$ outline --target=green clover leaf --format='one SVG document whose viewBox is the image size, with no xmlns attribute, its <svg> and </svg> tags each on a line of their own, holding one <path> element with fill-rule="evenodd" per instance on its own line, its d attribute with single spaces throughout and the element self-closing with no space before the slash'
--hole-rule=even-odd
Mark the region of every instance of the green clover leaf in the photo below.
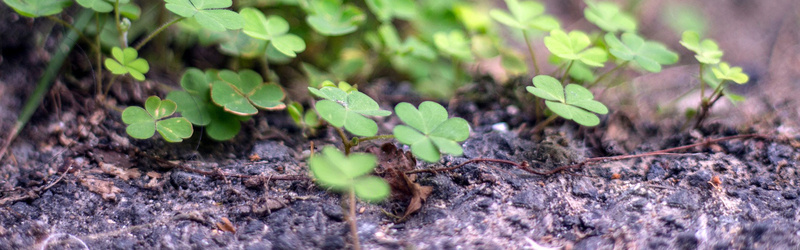
<svg viewBox="0 0 800 250">
<path fill-rule="evenodd" d="M 404 144 L 411 146 L 411 150 L 414 155 L 428 162 L 438 162 L 442 153 L 458 156 L 463 155 L 463 150 L 459 142 L 466 140 L 469 136 L 470 127 L 464 119 L 460 118 L 449 118 L 446 109 L 437 103 L 428 101 L 419 104 L 419 109 L 408 103 L 400 103 L 395 108 L 396 115 L 407 125 L 398 125 L 394 128 L 393 133 L 398 141 Z"/>
<path fill-rule="evenodd" d="M 144 81 L 146 77 L 143 75 L 149 71 L 149 65 L 146 60 L 138 57 L 138 52 L 133 48 L 125 48 L 124 50 L 118 47 L 114 47 L 111 51 L 112 57 L 115 59 L 107 58 L 104 63 L 104 64 L 108 70 L 115 74 L 119 75 L 130 74 L 135 79 L 139 81 Z"/>
<path fill-rule="evenodd" d="M 26 17 L 33 17 L 48 16 L 57 14 L 63 11 L 64 8 L 68 7 L 72 4 L 72 0 L 3 0 L 6 4 L 16 11 L 19 14 Z"/>
<path fill-rule="evenodd" d="M 715 77 L 721 80 L 729 80 L 737 83 L 738 84 L 743 84 L 749 81 L 749 76 L 743 72 L 741 67 L 730 67 L 728 63 L 722 62 L 715 67 L 711 69 Z"/>
<path fill-rule="evenodd" d="M 583 31 L 573 31 L 568 34 L 561 30 L 557 29 L 551 31 L 549 36 L 545 37 L 544 40 L 545 45 L 552 54 L 567 60 L 578 60 L 589 66 L 596 67 L 602 67 L 607 58 L 607 54 L 603 49 L 595 47 L 589 48 L 587 49 L 591 43 L 589 38 Z"/>
<path fill-rule="evenodd" d="M 435 45 L 439 50 L 443 54 L 447 56 L 451 56 L 459 60 L 466 61 L 472 61 L 473 57 L 468 39 L 465 37 L 464 33 L 458 30 L 453 30 L 448 33 L 442 32 L 438 32 L 434 34 L 434 41 Z"/>
<path fill-rule="evenodd" d="M 726 84 L 725 80 L 732 80 L 730 79 L 726 79 L 724 80 L 717 77 L 715 73 L 713 67 L 712 70 L 704 70 L 703 76 L 702 78 L 705 83 L 713 89 L 715 89 L 721 84 Z M 735 105 L 737 102 L 741 102 L 746 100 L 745 96 L 738 95 L 731 92 L 724 86 L 721 89 L 722 93 L 725 97 L 731 101 L 731 103 Z M 727 78 L 738 78 L 741 82 L 741 76 L 736 76 L 735 77 L 736 73 L 731 73 Z M 725 77 L 724 73 L 720 69 L 716 70 L 721 72 L 718 73 L 723 73 L 719 76 Z M 706 65 L 707 68 L 711 66 Z"/>
<path fill-rule="evenodd" d="M 95 11 L 95 12 L 106 13 L 110 12 L 114 10 L 114 5 L 116 2 L 116 0 L 76 0 L 77 3 L 86 8 L 89 8 Z M 124 5 L 128 4 L 130 0 L 119 0 L 120 8 Z"/>
<path fill-rule="evenodd" d="M 560 82 L 551 76 L 543 75 L 539 75 L 533 78 L 533 82 L 534 86 L 527 86 L 527 91 L 538 97 L 545 99 L 546 106 L 552 111 L 563 118 L 574 121 L 584 126 L 595 126 L 599 124 L 600 120 L 594 113 L 601 114 L 607 114 L 608 110 L 606 106 L 599 102 L 594 100 L 593 94 L 586 88 L 575 84 L 568 84 L 564 89 Z"/>
<path fill-rule="evenodd" d="M 412 0 L 366 0 L 365 2 L 370 10 L 381 22 L 385 23 L 391 21 L 392 18 L 397 17 L 405 19 L 411 19 L 415 14 L 416 10 L 416 3 Z"/>
<path fill-rule="evenodd" d="M 213 82 L 211 88 L 211 97 L 214 103 L 223 107 L 225 111 L 238 115 L 244 116 L 249 115 L 255 115 L 258 111 L 256 107 L 268 110 L 279 110 L 285 108 L 283 101 L 285 94 L 279 85 L 272 83 L 264 83 L 262 77 L 257 73 L 251 70 L 244 70 L 238 73 L 228 70 L 219 71 L 219 79 Z"/>
<path fill-rule="evenodd" d="M 505 0 L 506 4 L 511 13 L 500 10 L 491 10 L 489 14 L 493 18 L 504 25 L 523 30 L 529 30 L 534 29 L 544 31 L 549 31 L 560 28 L 560 24 L 557 19 L 549 15 L 543 15 L 545 8 L 541 2 L 531 1 Z"/>
<path fill-rule="evenodd" d="M 257 39 L 268 41 L 270 46 L 285 55 L 291 57 L 295 57 L 297 53 L 304 51 L 306 47 L 305 43 L 299 36 L 289 33 L 289 25 L 287 21 L 281 17 L 277 16 L 266 17 L 262 12 L 254 8 L 248 8 L 241 9 L 240 13 L 244 20 L 244 25 L 243 30 L 245 34 Z"/>
<path fill-rule="evenodd" d="M 126 131 L 131 137 L 138 139 L 147 139 L 153 136 L 156 130 L 167 142 L 180 142 L 184 139 L 191 137 L 193 131 L 191 123 L 184 118 L 180 117 L 162 119 L 173 114 L 177 108 L 177 104 L 169 100 L 162 100 L 156 96 L 151 96 L 146 100 L 144 109 L 136 106 L 132 106 L 125 109 L 122 113 L 122 121 L 127 124 Z"/>
<path fill-rule="evenodd" d="M 311 4 L 311 9 L 313 13 L 307 16 L 306 20 L 312 28 L 321 34 L 328 36 L 338 36 L 354 32 L 361 23 L 366 19 L 366 15 L 358 8 L 354 6 L 342 4 L 341 0 L 314 0 Z"/>
<path fill-rule="evenodd" d="M 225 9 L 232 5 L 232 0 L 166 0 L 165 8 L 176 14 L 185 18 L 193 18 L 204 28 L 214 31 L 223 31 L 226 29 L 238 29 L 242 28 L 244 22 L 242 18 L 238 13 Z"/>
<path fill-rule="evenodd" d="M 637 28 L 637 23 L 635 18 L 629 14 L 621 11 L 620 7 L 616 3 L 610 2 L 600 2 L 596 3 L 591 0 L 586 0 L 587 7 L 584 11 L 585 18 L 605 31 L 613 33 L 618 31 L 629 32 L 634 32 Z"/>
<path fill-rule="evenodd" d="M 377 125 L 374 121 L 363 116 L 387 116 L 391 114 L 391 111 L 381 110 L 378 104 L 370 97 L 358 91 L 346 92 L 338 87 L 324 87 L 320 89 L 308 87 L 309 91 L 315 95 L 324 99 L 316 102 L 315 106 L 319 116 L 335 127 L 343 127 L 348 131 L 359 136 L 374 136 L 378 130 Z"/>
<path fill-rule="evenodd" d="M 385 199 L 389 195 L 391 190 L 388 184 L 380 177 L 369 175 L 377 165 L 377 159 L 373 154 L 359 153 L 353 153 L 348 156 L 346 156 L 333 146 L 326 146 L 321 153 L 315 155 L 308 160 L 309 167 L 317 183 L 324 187 L 341 192 L 346 192 L 352 189 L 357 197 L 368 202 L 379 202 Z"/>
<path fill-rule="evenodd" d="M 631 33 L 623 33 L 621 42 L 612 32 L 605 35 L 605 40 L 609 47 L 609 52 L 619 59 L 627 61 L 632 61 L 645 70 L 652 72 L 660 72 L 662 68 L 661 65 L 675 64 L 678 60 L 678 55 L 668 49 L 662 44 L 651 41 L 647 41 L 635 34 Z"/>
<path fill-rule="evenodd" d="M 682 35 L 682 39 L 680 42 L 683 46 L 692 51 L 696 53 L 695 58 L 700 62 L 706 64 L 716 64 L 720 62 L 723 52 L 719 49 L 718 45 L 714 41 L 710 39 L 706 39 L 701 41 L 698 33 L 690 30 L 691 31 L 685 31 Z"/>
</svg>

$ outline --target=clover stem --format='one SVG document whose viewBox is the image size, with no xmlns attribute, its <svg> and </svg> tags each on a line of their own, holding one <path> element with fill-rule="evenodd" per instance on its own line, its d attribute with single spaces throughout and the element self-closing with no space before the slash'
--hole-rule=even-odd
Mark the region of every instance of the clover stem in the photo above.
<svg viewBox="0 0 800 250">
<path fill-rule="evenodd" d="M 539 74 L 540 71 L 538 65 L 535 54 L 530 41 L 529 40 L 527 32 L 523 29 L 522 28 L 522 33 L 530 55 L 534 69 L 534 76 Z"/>
<path fill-rule="evenodd" d="M 723 96 L 722 89 L 725 82 L 723 79 L 714 90 L 709 98 L 710 101 L 703 102 L 700 110 L 698 110 L 698 115 L 697 120 L 694 126 L 696 128 L 700 127 L 703 121 L 708 115 L 709 109 Z"/>
<path fill-rule="evenodd" d="M 703 65 L 701 62 L 699 69 L 699 81 L 701 89 L 701 105 L 702 105 L 704 97 L 705 89 L 705 84 L 703 80 Z"/>
<path fill-rule="evenodd" d="M 340 138 L 342 141 L 345 151 L 345 155 L 349 155 L 350 153 L 351 146 L 352 146 L 346 135 L 342 129 L 338 127 L 334 127 L 338 134 L 339 134 Z"/>
<path fill-rule="evenodd" d="M 94 47 L 96 55 L 96 67 L 97 67 L 95 79 L 96 83 L 96 96 L 100 96 L 102 92 L 102 79 L 103 75 L 102 70 L 103 66 L 102 65 L 102 58 L 100 38 L 99 31 L 101 30 L 100 21 L 100 17 L 99 12 L 95 12 L 95 20 L 96 24 L 95 27 L 98 32 L 95 36 L 95 47 Z"/>
<path fill-rule="evenodd" d="M 81 40 L 82 40 L 91 46 L 92 46 L 92 49 L 96 49 L 93 47 L 95 46 L 90 39 L 87 38 L 81 31 L 77 29 L 72 25 L 65 21 L 59 18 L 54 15 L 50 15 L 45 17 L 65 27 L 77 33 Z"/>
<path fill-rule="evenodd" d="M 118 76 L 119 75 L 113 75 L 106 87 L 104 91 L 102 96 L 107 96 L 111 88 L 115 82 L 115 81 Z"/>
<path fill-rule="evenodd" d="M 452 64 L 453 68 L 453 72 L 454 76 L 453 75 L 454 83 L 454 88 L 460 84 L 461 72 L 460 64 L 458 60 L 454 57 L 456 56 L 452 56 L 451 59 Z"/>
<path fill-rule="evenodd" d="M 359 143 L 364 142 L 372 140 L 390 139 L 394 139 L 396 137 L 393 135 L 377 135 L 375 136 L 366 137 L 356 138 L 358 142 Z"/>
<path fill-rule="evenodd" d="M 184 19 L 184 17 L 178 17 L 162 25 L 154 31 L 148 35 L 148 36 L 137 44 L 134 48 L 137 50 L 141 49 L 142 47 L 156 36 L 172 25 Z"/>
<path fill-rule="evenodd" d="M 626 61 L 621 64 L 619 64 L 609 71 L 605 73 L 599 77 L 593 82 L 588 86 L 593 86 L 597 84 L 604 79 L 609 75 L 614 72 L 625 66 L 630 62 L 628 61 Z"/>
<path fill-rule="evenodd" d="M 574 60 L 571 60 L 566 69 L 562 77 L 562 86 L 565 85 L 567 79 L 569 75 L 569 72 L 574 62 Z"/>
<path fill-rule="evenodd" d="M 114 6 L 115 25 L 118 32 L 120 45 L 123 49 L 128 47 L 126 42 L 125 35 L 122 29 L 120 21 L 119 2 L 119 0 L 116 0 Z M 100 32 L 98 29 L 98 33 Z"/>
<path fill-rule="evenodd" d="M 548 125 L 554 121 L 558 116 L 558 115 L 554 113 L 555 114 L 550 115 L 547 119 L 541 122 L 540 122 L 534 127 L 531 130 L 533 134 L 537 134 L 541 131 Z"/>
<path fill-rule="evenodd" d="M 356 216 L 356 203 L 354 187 L 349 189 L 348 198 L 349 202 L 348 211 L 349 209 L 348 218 L 348 222 L 353 245 L 353 249 L 357 250 L 361 249 L 358 236 Z"/>
<path fill-rule="evenodd" d="M 269 71 L 270 71 L 268 63 L 268 59 L 266 55 L 264 55 L 260 57 L 259 56 L 260 62 L 262 65 L 262 74 L 265 82 L 270 82 L 270 78 Z"/>
</svg>

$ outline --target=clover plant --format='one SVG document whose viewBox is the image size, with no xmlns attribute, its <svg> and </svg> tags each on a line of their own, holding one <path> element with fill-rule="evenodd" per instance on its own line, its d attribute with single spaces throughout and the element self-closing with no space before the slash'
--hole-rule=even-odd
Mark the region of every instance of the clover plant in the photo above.
<svg viewBox="0 0 800 250">
<path fill-rule="evenodd" d="M 587 7 L 584 11 L 584 15 L 587 20 L 601 28 L 604 31 L 613 33 L 621 31 L 624 32 L 635 32 L 637 28 L 637 23 L 634 17 L 627 13 L 623 12 L 617 4 L 613 2 L 605 1 L 595 3 L 593 0 L 585 0 Z"/>
<path fill-rule="evenodd" d="M 309 13 L 306 19 L 309 25 L 315 30 L 321 34 L 329 36 L 338 36 L 354 32 L 360 24 L 364 22 L 366 15 L 358 7 L 348 4 L 342 4 L 342 0 L 310 0 Z"/>
<path fill-rule="evenodd" d="M 708 39 L 701 40 L 698 33 L 690 30 L 691 31 L 685 31 L 682 35 L 681 45 L 692 51 L 696 53 L 695 57 L 700 63 L 707 64 L 716 64 L 720 62 L 723 52 L 719 48 L 715 41 Z"/>
<path fill-rule="evenodd" d="M 257 73 L 251 70 L 243 70 L 238 73 L 228 70 L 223 70 L 219 72 L 219 80 L 214 81 L 211 85 L 211 99 L 218 105 L 223 107 L 228 112 L 241 116 L 253 115 L 258 112 L 258 108 L 268 110 L 280 110 L 285 108 L 285 104 L 282 101 L 285 95 L 281 87 L 276 84 L 263 82 L 263 78 Z"/>
<path fill-rule="evenodd" d="M 287 107 L 287 111 L 292 119 L 295 123 L 297 125 L 305 130 L 310 130 L 313 135 L 316 129 L 320 124 L 319 118 L 316 113 L 312 110 L 305 111 L 301 103 L 295 102 L 291 102 Z"/>
<path fill-rule="evenodd" d="M 54 15 L 62 12 L 64 8 L 68 7 L 72 4 L 72 0 L 2 0 L 4 2 L 18 13 L 23 16 L 30 17 L 37 17 Z"/>
<path fill-rule="evenodd" d="M 463 150 L 459 142 L 466 140 L 469 136 L 470 128 L 467 122 L 461 118 L 448 118 L 448 114 L 444 107 L 434 102 L 427 101 L 420 104 L 418 109 L 408 103 L 400 103 L 394 108 L 397 115 L 406 125 L 398 125 L 394 128 L 393 133 L 398 141 L 404 144 L 411 146 L 412 153 L 416 156 L 428 162 L 438 162 L 442 153 L 458 156 L 463 155 Z"/>
<path fill-rule="evenodd" d="M 651 72 L 660 72 L 663 65 L 675 64 L 678 60 L 678 55 L 666 48 L 663 44 L 651 41 L 647 41 L 635 34 L 631 33 L 625 33 L 621 35 L 622 40 L 618 39 L 612 32 L 605 35 L 605 40 L 609 48 L 609 52 L 618 59 L 626 61 L 632 61 L 641 68 Z"/>
<path fill-rule="evenodd" d="M 304 51 L 306 47 L 303 39 L 296 35 L 289 33 L 289 25 L 287 21 L 281 17 L 277 16 L 266 17 L 263 13 L 253 8 L 244 8 L 239 12 L 245 21 L 243 30 L 245 34 L 257 39 L 268 41 L 270 47 L 289 57 L 295 57 L 297 53 Z"/>
<path fill-rule="evenodd" d="M 366 0 L 365 2 L 372 13 L 377 17 L 379 21 L 384 22 L 388 22 L 395 18 L 409 19 L 414 17 L 416 10 L 416 5 L 415 1 L 411 0 Z"/>
<path fill-rule="evenodd" d="M 347 156 L 334 147 L 326 146 L 320 154 L 315 155 L 308 160 L 309 168 L 314 177 L 316 182 L 322 186 L 333 190 L 339 192 L 347 193 L 351 191 L 359 198 L 366 201 L 375 202 L 383 201 L 390 193 L 390 188 L 386 181 L 377 176 L 369 175 L 377 165 L 377 159 L 374 155 L 365 153 L 352 153 Z"/>
<path fill-rule="evenodd" d="M 545 75 L 539 75 L 533 78 L 533 86 L 526 87 L 527 91 L 538 97 L 546 100 L 545 103 L 548 108 L 556 114 L 561 117 L 568 120 L 573 120 L 579 124 L 586 126 L 594 126 L 598 125 L 600 121 L 596 114 L 607 114 L 609 109 L 603 104 L 594 100 L 594 96 L 589 90 L 582 86 L 575 84 L 569 84 L 565 87 L 562 87 L 561 83 L 553 77 Z"/>
<path fill-rule="evenodd" d="M 165 0 L 166 4 L 165 7 L 170 11 L 184 18 L 192 18 L 204 28 L 215 31 L 222 31 L 226 29 L 238 29 L 242 28 L 244 21 L 242 17 L 237 13 L 227 9 L 232 5 L 232 0 Z"/>
<path fill-rule="evenodd" d="M 434 42 L 437 48 L 443 55 L 450 56 L 458 60 L 468 62 L 473 60 L 474 58 L 472 54 L 469 41 L 466 37 L 463 32 L 457 30 L 453 30 L 448 33 L 444 32 L 436 33 L 434 36 Z"/>
<path fill-rule="evenodd" d="M 128 124 L 126 131 L 130 136 L 139 139 L 147 139 L 153 136 L 157 130 L 167 142 L 180 142 L 184 139 L 191 137 L 193 131 L 191 123 L 185 118 L 179 117 L 164 119 L 175 113 L 177 106 L 175 102 L 168 100 L 162 100 L 156 96 L 150 96 L 145 103 L 144 108 L 133 106 L 126 108 L 122 113 L 122 119 L 125 124 Z"/>
<path fill-rule="evenodd" d="M 504 25 L 518 29 L 521 31 L 532 60 L 534 68 L 534 74 L 539 74 L 539 69 L 533 48 L 528 36 L 528 31 L 532 30 L 549 31 L 560 28 L 560 24 L 557 19 L 549 15 L 543 14 L 546 11 L 544 5 L 536 1 L 530 1 L 506 0 L 506 5 L 511 13 L 500 10 L 490 10 L 490 16 Z"/>
<path fill-rule="evenodd" d="M 378 104 L 370 97 L 356 90 L 349 92 L 336 87 L 325 86 L 319 89 L 308 87 L 309 91 L 315 95 L 324 99 L 316 102 L 315 107 L 320 117 L 335 127 L 339 128 L 343 127 L 348 131 L 353 134 L 361 136 L 373 136 L 378 132 L 377 124 L 372 120 L 364 116 L 387 116 L 391 114 L 391 111 L 381 110 Z"/>
<path fill-rule="evenodd" d="M 105 67 L 113 73 L 119 75 L 130 74 L 135 79 L 139 81 L 144 81 L 145 78 L 144 74 L 148 72 L 150 68 L 148 63 L 145 59 L 139 58 L 137 50 L 133 48 L 128 48 L 122 49 L 118 47 L 113 47 L 111 52 L 114 59 L 109 58 L 105 60 Z"/>
<path fill-rule="evenodd" d="M 586 33 L 579 31 L 572 31 L 568 34 L 561 30 L 557 29 L 550 32 L 550 36 L 545 37 L 544 40 L 545 45 L 552 54 L 569 61 L 580 61 L 588 66 L 597 67 L 602 67 L 607 59 L 607 54 L 603 49 L 596 47 L 589 48 L 591 41 Z"/>
</svg>

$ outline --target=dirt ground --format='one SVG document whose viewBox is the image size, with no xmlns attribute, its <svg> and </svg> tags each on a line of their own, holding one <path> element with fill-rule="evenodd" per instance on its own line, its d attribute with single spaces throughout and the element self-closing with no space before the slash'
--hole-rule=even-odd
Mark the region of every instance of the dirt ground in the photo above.
<svg viewBox="0 0 800 250">
<path fill-rule="evenodd" d="M 417 163 L 417 169 L 453 166 L 471 159 L 490 158 L 529 163 L 534 170 L 545 171 L 594 157 L 638 154 L 727 136 L 758 134 L 764 137 L 729 140 L 693 148 L 676 154 L 603 162 L 547 176 L 534 175 L 509 165 L 490 163 L 471 164 L 448 172 L 417 174 L 417 183 L 434 190 L 417 213 L 400 222 L 393 215 L 402 215 L 408 201 L 398 199 L 376 204 L 358 203 L 358 233 L 364 249 L 800 249 L 800 149 L 800 105 L 796 98 L 800 84 L 800 7 L 791 0 L 773 1 L 732 0 L 728 1 L 673 1 L 695 5 L 709 20 L 708 36 L 718 41 L 728 62 L 744 67 L 752 82 L 732 90 L 749 98 L 744 104 L 720 104 L 702 129 L 682 130 L 680 115 L 657 111 L 660 105 L 687 90 L 696 67 L 689 53 L 678 45 L 679 35 L 668 32 L 655 15 L 668 1 L 644 1 L 641 6 L 642 32 L 681 53 L 681 66 L 634 78 L 637 95 L 630 99 L 612 91 L 603 97 L 606 104 L 627 98 L 638 105 L 610 106 L 611 112 L 597 128 L 584 128 L 561 120 L 546 128 L 543 136 L 532 136 L 525 104 L 516 98 L 530 82 L 530 76 L 502 85 L 483 77 L 461 90 L 459 97 L 445 104 L 452 113 L 469 121 L 473 131 L 461 157 L 446 157 L 437 164 Z M 306 180 L 266 180 L 266 176 L 308 176 L 306 162 L 311 147 L 338 143 L 334 131 L 327 129 L 307 140 L 283 112 L 263 114 L 244 124 L 242 133 L 230 142 L 216 142 L 195 136 L 183 143 L 171 144 L 158 140 L 135 140 L 126 136 L 118 112 L 97 107 L 85 90 L 91 88 L 91 75 L 63 74 L 39 110 L 0 164 L 0 249 L 340 249 L 349 247 L 348 231 L 338 194 L 329 193 Z M 46 64 L 57 37 L 41 37 L 28 31 L 47 24 L 9 15 L 9 8 L 0 4 L 0 131 L 7 131 Z M 383 79 L 363 89 L 388 109 L 400 101 L 421 102 L 406 84 Z M 547 1 L 552 11 L 578 28 L 587 27 L 574 1 Z M 118 97 L 120 105 L 141 103 L 152 85 L 146 83 L 131 95 Z M 86 72 L 86 55 L 77 49 L 65 71 Z M 397 118 L 378 120 L 381 133 L 389 133 Z M 384 141 L 356 146 L 357 151 L 376 150 Z M 261 179 L 225 177 L 221 174 L 261 175 Z M 154 76 L 169 81 L 177 76 Z M 510 129 L 496 129 L 503 122 Z"/>
</svg>

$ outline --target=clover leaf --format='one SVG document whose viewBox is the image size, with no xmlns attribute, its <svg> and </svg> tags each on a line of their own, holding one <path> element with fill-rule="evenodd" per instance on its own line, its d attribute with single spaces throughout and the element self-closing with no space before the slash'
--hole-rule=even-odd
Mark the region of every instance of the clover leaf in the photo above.
<svg viewBox="0 0 800 250">
<path fill-rule="evenodd" d="M 448 33 L 442 32 L 437 32 L 434 36 L 434 42 L 436 46 L 442 54 L 453 57 L 459 60 L 466 61 L 472 61 L 473 57 L 470 46 L 469 42 L 465 36 L 464 33 L 458 30 L 453 30 Z"/>
<path fill-rule="evenodd" d="M 114 10 L 114 5 L 118 1 L 114 0 L 76 0 L 77 3 L 86 8 L 89 8 L 97 12 L 104 13 L 110 12 Z M 121 5 L 118 7 L 122 8 L 122 6 L 129 6 L 127 5 L 131 0 L 119 0 L 118 3 Z M 134 6 L 136 5 L 131 5 Z"/>
<path fill-rule="evenodd" d="M 620 7 L 616 3 L 610 2 L 602 2 L 596 3 L 591 0 L 586 0 L 587 7 L 584 11 L 585 18 L 605 31 L 614 33 L 618 31 L 633 32 L 637 29 L 637 24 L 635 18 L 629 14 L 621 11 Z"/>
<path fill-rule="evenodd" d="M 366 4 L 373 14 L 382 22 L 389 22 L 392 18 L 397 17 L 408 19 L 414 16 L 415 12 L 416 4 L 413 0 L 365 0 Z"/>
<path fill-rule="evenodd" d="M 149 64 L 145 59 L 139 58 L 136 49 L 128 47 L 129 48 L 122 49 L 118 47 L 114 47 L 111 51 L 112 57 L 115 59 L 107 58 L 104 63 L 104 64 L 108 70 L 115 74 L 119 75 L 130 74 L 135 79 L 141 81 L 145 80 L 144 74 L 149 71 Z"/>
<path fill-rule="evenodd" d="M 262 77 L 257 73 L 251 70 L 244 70 L 238 73 L 228 70 L 221 70 L 218 75 L 220 79 L 213 82 L 211 86 L 211 97 L 214 103 L 223 107 L 228 112 L 238 115 L 253 115 L 258 112 L 257 107 L 262 109 L 271 110 L 279 110 L 285 108 L 285 104 L 282 101 L 285 96 L 283 90 L 279 85 L 272 83 L 264 83 Z"/>
<path fill-rule="evenodd" d="M 226 29 L 238 29 L 242 28 L 244 22 L 241 16 L 237 13 L 233 11 L 225 9 L 232 5 L 232 0 L 166 0 L 165 8 L 176 14 L 185 18 L 193 18 L 203 27 L 213 31 L 223 31 Z"/>
<path fill-rule="evenodd" d="M 243 30 L 245 34 L 257 39 L 268 41 L 270 46 L 285 55 L 291 57 L 295 57 L 297 53 L 304 51 L 306 47 L 305 43 L 299 36 L 289 33 L 289 25 L 287 21 L 281 17 L 277 16 L 271 16 L 267 17 L 260 11 L 254 8 L 247 8 L 241 9 L 240 13 L 244 20 L 244 25 Z"/>
<path fill-rule="evenodd" d="M 599 102 L 594 100 L 593 94 L 586 88 L 575 84 L 568 84 L 564 89 L 560 82 L 551 76 L 543 75 L 539 75 L 533 78 L 533 82 L 534 86 L 527 86 L 527 91 L 538 97 L 545 99 L 546 106 L 552 111 L 563 118 L 574 121 L 585 126 L 595 126 L 599 124 L 599 118 L 593 113 L 602 114 L 607 114 L 608 110 L 606 106 Z"/>
<path fill-rule="evenodd" d="M 186 138 L 190 138 L 193 132 L 191 123 L 185 118 L 179 117 L 164 119 L 163 118 L 170 116 L 176 111 L 177 107 L 175 102 L 168 100 L 163 101 L 156 96 L 151 96 L 146 100 L 144 108 L 133 106 L 126 108 L 122 113 L 122 121 L 127 124 L 126 131 L 131 137 L 138 139 L 147 139 L 153 136 L 156 130 L 167 142 L 179 142 Z"/>
<path fill-rule="evenodd" d="M 728 63 L 722 62 L 716 67 L 711 69 L 715 77 L 721 80 L 729 80 L 737 83 L 738 84 L 743 84 L 748 82 L 749 78 L 747 74 L 743 73 L 741 67 L 730 67 Z"/>
<path fill-rule="evenodd" d="M 549 15 L 543 15 L 545 8 L 541 2 L 531 1 L 505 0 L 506 4 L 511 13 L 500 10 L 491 10 L 489 13 L 491 17 L 503 24 L 517 29 L 526 30 L 534 29 L 544 31 L 549 31 L 560 28 L 560 25 L 557 19 Z"/>
<path fill-rule="evenodd" d="M 573 31 L 568 34 L 561 30 L 557 29 L 551 31 L 549 36 L 545 37 L 544 40 L 545 45 L 552 54 L 567 60 L 578 60 L 590 66 L 597 67 L 602 67 L 607 58 L 607 54 L 603 49 L 595 47 L 589 48 L 587 49 L 591 43 L 589 38 L 583 31 Z"/>
<path fill-rule="evenodd" d="M 391 111 L 381 110 L 378 104 L 370 97 L 356 90 L 349 93 L 337 87 L 323 87 L 320 89 L 309 87 L 309 91 L 315 95 L 324 99 L 316 102 L 315 106 L 319 116 L 335 127 L 343 127 L 348 131 L 359 136 L 373 136 L 378 132 L 377 124 L 372 120 L 363 116 L 387 116 L 391 114 Z"/>
<path fill-rule="evenodd" d="M 62 12 L 64 8 L 68 7 L 72 4 L 72 0 L 3 0 L 6 4 L 16 11 L 19 14 L 26 17 L 33 17 L 48 16 L 56 14 Z"/>
<path fill-rule="evenodd" d="M 719 48 L 717 44 L 713 40 L 709 39 L 705 39 L 701 41 L 698 33 L 690 30 L 691 31 L 685 31 L 682 35 L 682 39 L 680 42 L 683 46 L 692 51 L 696 53 L 695 58 L 700 62 L 706 64 L 716 64 L 720 62 L 723 52 Z"/>
<path fill-rule="evenodd" d="M 402 143 L 411 146 L 411 150 L 414 155 L 428 162 L 438 162 L 442 153 L 458 156 L 463 155 L 463 150 L 459 142 L 466 140 L 469 136 L 469 132 L 470 128 L 467 122 L 461 118 L 449 118 L 446 109 L 439 104 L 434 102 L 427 101 L 420 104 L 418 109 L 408 103 L 400 103 L 395 108 L 396 115 L 407 125 L 398 125 L 394 128 L 393 133 L 396 139 Z"/>
<path fill-rule="evenodd" d="M 347 192 L 352 189 L 357 197 L 363 200 L 371 202 L 379 202 L 389 196 L 391 190 L 389 185 L 380 177 L 369 175 L 377 165 L 377 159 L 374 155 L 365 153 L 354 153 L 346 156 L 333 146 L 327 146 L 323 149 L 321 154 L 316 154 L 308 160 L 309 168 L 314 177 L 316 182 L 322 186 L 340 192 Z"/>
<path fill-rule="evenodd" d="M 312 28 L 321 34 L 328 36 L 337 36 L 347 34 L 355 31 L 358 25 L 362 23 L 366 19 L 366 15 L 357 7 L 350 5 L 343 5 L 341 0 L 314 0 L 311 4 L 311 11 L 314 13 L 307 16 L 306 20 Z"/>
<path fill-rule="evenodd" d="M 712 89 L 716 89 L 720 84 L 726 84 L 724 80 L 731 80 L 732 79 L 727 79 L 723 80 L 717 77 L 714 73 L 714 69 L 710 70 L 704 70 L 702 79 Z M 721 89 L 722 94 L 734 104 L 747 100 L 744 96 L 738 95 L 729 91 L 724 85 Z M 730 77 L 739 74 L 731 73 L 729 77 L 725 77 L 723 72 L 719 69 L 716 70 L 723 74 L 722 77 L 729 78 L 739 78 L 742 76 L 734 77 Z"/>
<path fill-rule="evenodd" d="M 622 60 L 635 62 L 639 66 L 644 69 L 651 72 L 660 72 L 663 65 L 675 64 L 678 60 L 678 55 L 668 49 L 662 44 L 651 41 L 647 41 L 635 34 L 631 33 L 625 33 L 621 35 L 622 40 L 618 39 L 612 32 L 605 35 L 605 40 L 609 47 L 609 52 L 617 58 Z"/>
</svg>

